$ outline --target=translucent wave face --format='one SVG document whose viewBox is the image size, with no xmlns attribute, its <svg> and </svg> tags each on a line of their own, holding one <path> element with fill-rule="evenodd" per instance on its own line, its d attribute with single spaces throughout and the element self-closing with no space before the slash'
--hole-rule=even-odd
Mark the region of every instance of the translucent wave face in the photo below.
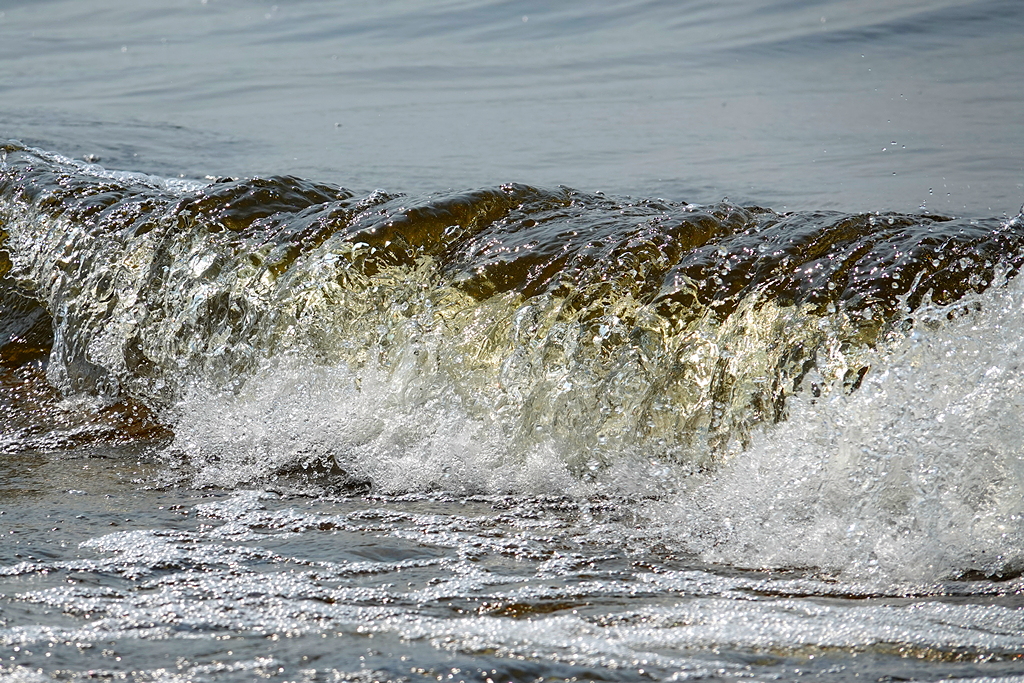
<svg viewBox="0 0 1024 683">
<path fill-rule="evenodd" d="M 651 520 L 648 543 L 666 539 L 706 561 L 753 568 L 815 568 L 854 579 L 917 582 L 973 576 L 1013 576 L 1024 568 L 1024 430 L 1019 419 L 1024 405 L 1024 379 L 1016 361 L 1024 319 L 1024 286 L 1017 281 L 952 307 L 920 309 L 914 329 L 867 358 L 872 367 L 857 391 L 805 391 L 792 400 L 787 421 L 754 431 L 749 446 L 696 473 L 688 462 L 674 462 L 640 444 L 635 450 L 617 445 L 617 458 L 591 470 L 574 468 L 588 453 L 580 441 L 549 439 L 517 443 L 495 413 L 488 420 L 468 409 L 445 374 L 403 376 L 376 369 L 319 368 L 295 361 L 274 366 L 238 394 L 198 394 L 180 405 L 175 445 L 195 467 L 194 482 L 232 486 L 310 469 L 335 467 L 377 491 L 394 493 L 430 490 L 495 493 L 610 495 L 632 513 Z"/>
</svg>

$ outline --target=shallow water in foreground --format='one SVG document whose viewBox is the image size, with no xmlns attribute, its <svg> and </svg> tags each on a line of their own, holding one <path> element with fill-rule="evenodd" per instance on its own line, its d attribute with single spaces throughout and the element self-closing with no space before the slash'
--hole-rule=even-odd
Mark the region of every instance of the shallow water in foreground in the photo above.
<svg viewBox="0 0 1024 683">
<path fill-rule="evenodd" d="M 72 453 L 4 459 L 5 541 L 2 562 L 4 672 L 15 680 L 106 678 L 139 680 L 547 680 L 823 679 L 827 680 L 972 678 L 1018 680 L 1024 654 L 1024 602 L 1021 579 L 889 586 L 824 578 L 813 572 L 744 571 L 704 563 L 666 543 L 653 543 L 622 500 L 544 496 L 457 496 L 445 495 L 310 497 L 265 492 L 147 488 L 136 483 L 152 478 L 154 466 L 125 451 L 105 454 Z"/>
</svg>

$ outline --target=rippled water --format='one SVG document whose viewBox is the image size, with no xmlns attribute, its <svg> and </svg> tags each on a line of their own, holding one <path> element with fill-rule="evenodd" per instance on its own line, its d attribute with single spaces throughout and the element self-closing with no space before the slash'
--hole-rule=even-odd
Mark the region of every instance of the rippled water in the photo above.
<svg viewBox="0 0 1024 683">
<path fill-rule="evenodd" d="M 264 4 L 215 0 L 131 4 L 94 1 L 0 4 L 0 680 L 458 680 L 1024 680 L 1024 395 L 1020 364 L 1024 247 L 1020 10 L 1015 3 L 626 3 Z"/>
<path fill-rule="evenodd" d="M 484 186 L 513 181 L 702 202 L 732 199 L 776 208 L 915 211 L 924 203 L 930 210 L 973 215 L 1015 214 L 1024 192 L 1021 36 L 1024 20 L 1016 0 L 963 1 L 726 3 L 690 2 L 524 2 L 356 3 L 165 0 L 140 6 L 109 0 L 4 3 L 0 19 L 3 99 L 0 115 L 4 136 L 75 156 L 95 155 L 112 168 L 197 177 L 289 173 L 350 186 L 418 192 Z"/>
</svg>

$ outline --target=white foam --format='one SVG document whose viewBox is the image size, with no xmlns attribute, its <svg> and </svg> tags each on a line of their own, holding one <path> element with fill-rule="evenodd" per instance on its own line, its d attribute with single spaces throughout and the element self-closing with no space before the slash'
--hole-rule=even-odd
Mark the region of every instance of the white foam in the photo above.
<svg viewBox="0 0 1024 683">
<path fill-rule="evenodd" d="M 180 405 L 174 446 L 198 467 L 197 482 L 231 486 L 244 482 L 265 482 L 273 473 L 336 462 L 350 477 L 367 480 L 381 493 L 438 489 L 463 492 L 531 491 L 539 494 L 582 489 L 556 453 L 540 448 L 522 458 L 502 435 L 500 428 L 470 417 L 451 387 L 437 386 L 427 390 L 368 367 L 357 374 L 343 367 L 322 367 L 296 361 L 283 361 L 270 366 L 236 395 L 196 392 Z"/>
<path fill-rule="evenodd" d="M 914 332 L 879 357 L 859 390 L 847 397 L 839 390 L 818 401 L 804 395 L 791 401 L 789 420 L 758 436 L 751 448 L 655 512 L 672 536 L 707 560 L 749 567 L 817 567 L 852 577 L 924 581 L 948 578 L 975 571 L 992 576 L 1024 570 L 1024 364 L 1021 357 L 1024 322 L 1024 287 L 1019 280 L 950 309 L 921 312 Z"/>
<path fill-rule="evenodd" d="M 469 410 L 451 378 L 439 371 L 412 373 L 374 368 L 326 367 L 292 358 L 270 364 L 237 394 L 195 391 L 179 406 L 175 445 L 197 468 L 196 483 L 230 486 L 267 480 L 277 473 L 335 462 L 352 477 L 369 481 L 378 493 L 439 490 L 462 493 L 655 493 L 663 498 L 658 504 L 628 504 L 655 519 L 658 531 L 708 561 L 758 568 L 811 567 L 853 578 L 926 582 L 977 572 L 992 576 L 1018 572 L 1024 568 L 1024 369 L 1020 359 L 1024 311 L 1024 285 L 1015 281 L 947 309 L 929 308 L 918 311 L 915 331 L 877 353 L 862 386 L 848 397 L 839 386 L 817 398 L 802 394 L 789 400 L 789 420 L 756 434 L 750 447 L 707 474 L 691 475 L 689 465 L 676 467 L 623 451 L 591 480 L 580 477 L 580 444 L 547 440 L 517 445 L 498 411 L 490 416 Z M 684 480 L 682 493 L 668 493 Z"/>
<path fill-rule="evenodd" d="M 193 179 L 164 177 L 137 172 L 133 172 L 106 168 L 96 163 L 79 160 L 57 153 L 31 147 L 25 147 L 25 151 L 61 165 L 73 167 L 75 171 L 102 179 L 113 180 L 127 184 L 138 183 L 169 191 L 178 195 L 182 195 L 193 192 L 209 184 Z"/>
</svg>

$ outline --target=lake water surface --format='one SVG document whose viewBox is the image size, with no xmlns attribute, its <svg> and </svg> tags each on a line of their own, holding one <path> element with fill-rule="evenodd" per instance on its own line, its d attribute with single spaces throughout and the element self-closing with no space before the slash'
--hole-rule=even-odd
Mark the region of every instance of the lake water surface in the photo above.
<svg viewBox="0 0 1024 683">
<path fill-rule="evenodd" d="M 103 679 L 150 681 L 927 680 L 1024 681 L 1024 286 L 1016 276 L 1024 260 L 1024 6 L 1012 1 L 857 2 L 335 2 L 0 0 L 0 681 Z"/>
</svg>

